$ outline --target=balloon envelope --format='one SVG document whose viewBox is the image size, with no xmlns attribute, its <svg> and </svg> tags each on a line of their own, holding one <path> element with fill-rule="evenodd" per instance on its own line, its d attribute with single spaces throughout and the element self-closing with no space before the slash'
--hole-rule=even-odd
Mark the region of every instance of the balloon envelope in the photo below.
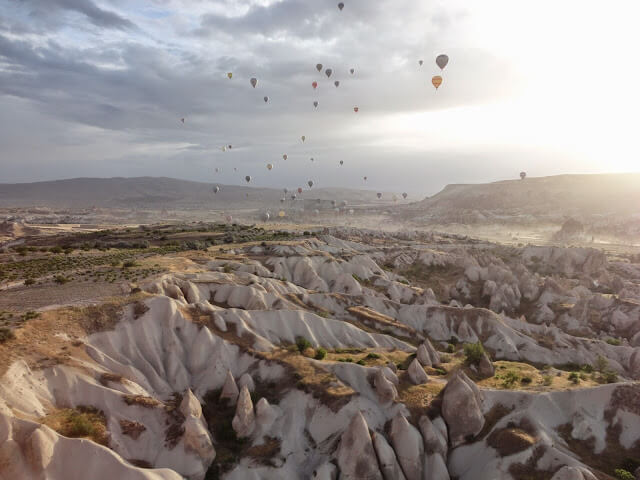
<svg viewBox="0 0 640 480">
<path fill-rule="evenodd" d="M 359 107 L 355 106 L 357 107 L 354 107 L 354 112 L 357 113 L 359 112 Z"/>
<path fill-rule="evenodd" d="M 422 66 L 424 62 L 422 61 L 424 60 L 419 60 L 419 62 L 418 62 L 420 66 Z"/>
<path fill-rule="evenodd" d="M 336 88 L 339 87 L 340 83 L 340 81 L 335 81 L 334 84 Z"/>
<path fill-rule="evenodd" d="M 317 88 L 318 84 L 315 80 L 313 83 L 312 81 L 312 86 L 315 90 Z"/>
<path fill-rule="evenodd" d="M 355 69 L 353 68 L 350 69 L 350 73 L 352 76 L 355 72 Z"/>
<path fill-rule="evenodd" d="M 382 193 L 377 193 L 377 197 L 379 200 L 382 196 Z"/>
<path fill-rule="evenodd" d="M 300 195 L 303 191 L 303 190 L 300 186 L 297 190 Z"/>
<path fill-rule="evenodd" d="M 449 59 L 448 55 L 442 54 L 436 58 L 436 63 L 441 70 L 442 70 L 447 66 Z"/>
<path fill-rule="evenodd" d="M 315 108 L 317 108 L 319 103 L 318 101 L 314 101 L 313 104 Z"/>
<path fill-rule="evenodd" d="M 250 176 L 246 176 L 245 179 L 248 184 L 251 180 L 251 177 Z"/>
<path fill-rule="evenodd" d="M 306 136 L 303 135 L 301 138 L 302 142 L 305 142 L 306 140 Z"/>
<path fill-rule="evenodd" d="M 273 164 L 267 164 L 267 168 L 268 170 L 272 170 L 273 168 Z"/>
<path fill-rule="evenodd" d="M 441 84 L 442 84 L 443 80 L 441 76 L 434 76 L 432 79 L 432 83 L 433 85 L 436 89 L 437 90 Z"/>
<path fill-rule="evenodd" d="M 257 79 L 255 78 L 251 78 L 250 80 L 250 84 L 251 84 L 253 88 L 255 88 L 257 84 Z"/>
<path fill-rule="evenodd" d="M 342 166 L 344 163 L 344 161 L 342 160 L 338 163 Z"/>
<path fill-rule="evenodd" d="M 266 104 L 269 100 L 269 97 L 267 96 L 264 97 L 264 101 Z"/>
<path fill-rule="evenodd" d="M 310 180 L 309 182 L 308 180 L 308 184 L 310 188 L 313 187 L 314 183 L 314 182 Z"/>
<path fill-rule="evenodd" d="M 328 78 L 330 78 L 333 72 L 331 68 L 325 70 L 325 73 Z"/>
<path fill-rule="evenodd" d="M 527 172 L 522 172 L 520 173 L 520 177 L 523 181 L 525 179 L 527 174 L 525 173 Z"/>
<path fill-rule="evenodd" d="M 323 65 L 321 64 L 317 64 L 316 67 L 317 71 L 320 72 L 322 71 L 323 67 Z"/>
<path fill-rule="evenodd" d="M 406 199 L 408 195 L 407 193 L 403 193 L 402 195 L 404 199 Z"/>
<path fill-rule="evenodd" d="M 344 7 L 344 3 L 343 2 L 339 2 L 341 3 L 338 3 L 338 8 L 342 11 Z"/>
<path fill-rule="evenodd" d="M 228 74 L 227 72 L 227 77 L 230 79 L 232 79 L 233 74 L 230 72 Z"/>
<path fill-rule="evenodd" d="M 278 214 L 279 217 L 281 218 L 285 216 L 285 212 L 284 211 L 280 211 Z"/>
<path fill-rule="evenodd" d="M 283 160 L 287 161 L 286 160 L 288 159 L 288 155 L 286 154 L 283 155 Z M 286 193 L 286 188 L 285 191 Z"/>
<path fill-rule="evenodd" d="M 213 190 L 215 194 L 216 193 L 217 194 L 220 190 L 219 186 L 215 186 Z"/>
</svg>

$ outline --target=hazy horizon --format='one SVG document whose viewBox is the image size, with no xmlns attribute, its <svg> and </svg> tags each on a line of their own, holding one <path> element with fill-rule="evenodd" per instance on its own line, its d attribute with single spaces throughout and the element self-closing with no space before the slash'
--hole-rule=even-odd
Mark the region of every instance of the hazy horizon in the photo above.
<svg viewBox="0 0 640 480">
<path fill-rule="evenodd" d="M 341 187 L 432 195 L 448 184 L 488 182 L 516 178 L 522 169 L 532 176 L 640 171 L 640 149 L 635 141 L 633 114 L 640 109 L 640 68 L 633 59 L 640 35 L 634 25 L 640 6 L 632 1 L 613 1 L 606 8 L 572 0 L 561 4 L 545 0 L 525 7 L 500 0 L 471 5 L 467 2 L 347 1 L 341 13 L 333 0 L 223 0 L 211 2 L 188 0 L 125 1 L 121 0 L 24 0 L 20 2 L 0 2 L 0 144 L 0 180 L 5 183 L 43 181 L 69 178 L 161 176 L 221 184 L 244 184 L 244 175 L 251 175 L 253 186 L 279 188 L 314 180 L 316 187 Z M 430 83 L 431 76 L 440 73 L 434 62 L 440 52 L 450 57 L 437 94 Z M 334 71 L 330 79 L 315 70 L 317 62 Z M 257 89 L 248 84 L 252 76 L 258 77 Z M 234 148 L 224 153 L 220 147 L 230 144 Z M 311 86 L 312 80 L 320 83 L 316 93 Z"/>
</svg>

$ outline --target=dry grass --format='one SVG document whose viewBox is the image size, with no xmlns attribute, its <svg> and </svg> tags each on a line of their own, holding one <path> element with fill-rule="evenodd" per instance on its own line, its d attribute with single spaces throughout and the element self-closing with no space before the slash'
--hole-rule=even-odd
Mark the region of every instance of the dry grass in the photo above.
<svg viewBox="0 0 640 480">
<path fill-rule="evenodd" d="M 444 383 L 431 381 L 422 385 L 414 385 L 407 381 L 405 375 L 400 375 L 401 381 L 397 388 L 398 392 L 398 400 L 406 405 L 411 414 L 411 422 L 416 424 L 420 417 L 424 415 L 434 401 L 440 394 L 445 387 Z"/>
<path fill-rule="evenodd" d="M 57 409 L 50 412 L 45 417 L 41 419 L 42 423 L 48 426 L 63 436 L 71 438 L 86 438 L 105 446 L 109 446 L 109 433 L 106 427 L 106 419 L 103 412 L 91 407 L 78 407 L 74 409 Z"/>
<path fill-rule="evenodd" d="M 500 456 L 503 457 L 509 456 L 520 452 L 529 448 L 535 444 L 538 439 L 520 428 L 505 428 L 492 432 L 487 439 L 487 444 L 497 450 Z"/>
<path fill-rule="evenodd" d="M 584 376 L 577 384 L 572 382 L 569 378 L 570 372 L 559 372 L 560 376 L 553 375 L 551 385 L 547 385 L 545 379 L 548 375 L 531 365 L 519 362 L 501 361 L 494 362 L 495 372 L 495 376 L 476 382 L 481 388 L 502 389 L 514 389 L 528 391 L 545 392 L 589 387 L 599 385 L 589 376 Z M 519 378 L 510 386 L 507 377 L 510 371 Z M 522 378 L 530 378 L 532 382 L 526 383 L 522 382 Z"/>
<path fill-rule="evenodd" d="M 144 408 L 155 408 L 163 404 L 159 401 L 151 397 L 140 395 L 126 395 L 122 397 L 126 404 L 130 406 L 135 405 L 140 406 Z"/>
<path fill-rule="evenodd" d="M 146 427 L 142 424 L 138 422 L 121 419 L 119 423 L 122 433 L 129 436 L 135 440 L 137 440 L 142 433 L 146 431 Z"/>
</svg>

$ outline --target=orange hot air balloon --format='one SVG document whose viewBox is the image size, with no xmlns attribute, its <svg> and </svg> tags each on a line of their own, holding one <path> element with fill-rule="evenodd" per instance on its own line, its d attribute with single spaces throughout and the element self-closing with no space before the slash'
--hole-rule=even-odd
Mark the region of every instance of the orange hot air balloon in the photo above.
<svg viewBox="0 0 640 480">
<path fill-rule="evenodd" d="M 443 81 L 442 77 L 438 75 L 432 78 L 432 83 L 436 90 L 440 87 Z"/>
</svg>

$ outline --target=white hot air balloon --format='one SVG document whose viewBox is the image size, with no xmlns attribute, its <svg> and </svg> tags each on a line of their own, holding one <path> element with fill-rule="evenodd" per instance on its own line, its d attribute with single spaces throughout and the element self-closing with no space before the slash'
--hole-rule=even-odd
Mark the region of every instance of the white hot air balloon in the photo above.
<svg viewBox="0 0 640 480">
<path fill-rule="evenodd" d="M 213 189 L 213 191 L 216 195 L 220 190 L 220 187 L 219 186 L 215 186 Z"/>
</svg>

